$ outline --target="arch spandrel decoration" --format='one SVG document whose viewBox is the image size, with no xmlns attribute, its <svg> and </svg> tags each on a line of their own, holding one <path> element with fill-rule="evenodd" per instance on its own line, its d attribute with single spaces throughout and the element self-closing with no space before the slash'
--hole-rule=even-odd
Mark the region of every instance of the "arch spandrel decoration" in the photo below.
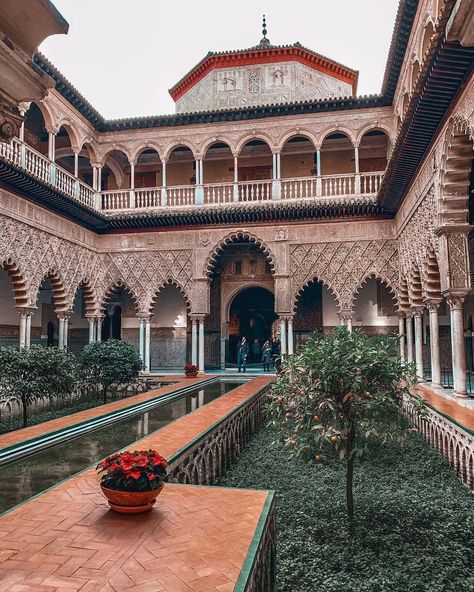
<svg viewBox="0 0 474 592">
<path fill-rule="evenodd" d="M 312 243 L 293 245 L 290 249 L 290 267 L 292 271 L 291 281 L 292 285 L 293 302 L 301 289 L 315 278 L 324 283 L 333 294 L 340 310 L 350 310 L 352 305 L 353 297 L 364 278 L 371 275 L 384 277 L 394 287 L 398 287 L 399 270 L 398 263 L 398 252 L 396 241 L 388 240 L 384 241 L 366 241 L 323 243 Z"/>
<path fill-rule="evenodd" d="M 166 283 L 174 282 L 188 295 L 189 287 L 192 282 L 193 270 L 193 254 L 191 249 L 179 249 L 164 251 L 134 251 L 105 254 L 101 255 L 101 261 L 105 270 L 106 284 L 110 285 L 118 281 L 122 281 L 128 285 L 133 286 L 140 312 L 146 313 L 157 290 Z"/>
</svg>

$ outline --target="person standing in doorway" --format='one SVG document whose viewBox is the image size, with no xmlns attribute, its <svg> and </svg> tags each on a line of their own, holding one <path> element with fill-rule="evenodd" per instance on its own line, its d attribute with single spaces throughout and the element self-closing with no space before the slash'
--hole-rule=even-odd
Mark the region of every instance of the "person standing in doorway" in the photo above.
<svg viewBox="0 0 474 592">
<path fill-rule="evenodd" d="M 249 346 L 245 336 L 243 336 L 239 342 L 237 349 L 237 354 L 238 372 L 241 372 L 241 369 L 243 369 L 243 372 L 246 372 L 246 366 L 247 358 L 249 351 Z"/>
<path fill-rule="evenodd" d="M 270 340 L 266 340 L 262 348 L 262 356 L 263 368 L 264 372 L 270 370 L 270 362 L 272 354 L 272 346 L 269 341 Z"/>
</svg>

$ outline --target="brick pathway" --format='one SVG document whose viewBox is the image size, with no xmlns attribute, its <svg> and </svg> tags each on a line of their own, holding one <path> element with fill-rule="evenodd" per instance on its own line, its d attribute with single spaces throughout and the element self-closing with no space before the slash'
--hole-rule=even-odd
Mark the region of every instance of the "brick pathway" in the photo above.
<svg viewBox="0 0 474 592">
<path fill-rule="evenodd" d="M 419 385 L 416 387 L 418 392 L 428 403 L 441 412 L 449 416 L 461 424 L 474 431 L 474 410 L 460 405 L 456 401 L 455 399 L 449 399 L 437 393 L 432 389 L 425 385 Z"/>
<path fill-rule="evenodd" d="M 0 591 L 5 592 L 62 592 L 78 590 L 82 592 L 160 592 L 229 592 L 233 590 L 267 496 L 266 492 L 167 484 L 159 499 L 158 508 L 142 516 L 119 516 L 110 511 L 98 488 L 98 478 L 91 469 L 11 511 L 0 519 Z M 270 377 L 261 377 L 239 387 L 216 400 L 147 437 L 140 442 L 140 448 L 154 447 L 168 457 L 270 381 Z"/>
<path fill-rule="evenodd" d="M 0 435 L 0 449 L 9 446 L 32 439 L 45 434 L 57 431 L 88 420 L 96 418 L 111 412 L 115 411 L 165 395 L 179 388 L 199 383 L 210 378 L 209 376 L 205 376 L 196 378 L 185 378 L 176 375 L 170 376 L 160 377 L 164 380 L 176 380 L 175 384 L 172 384 L 137 395 L 95 407 L 52 420 L 4 434 Z"/>
</svg>

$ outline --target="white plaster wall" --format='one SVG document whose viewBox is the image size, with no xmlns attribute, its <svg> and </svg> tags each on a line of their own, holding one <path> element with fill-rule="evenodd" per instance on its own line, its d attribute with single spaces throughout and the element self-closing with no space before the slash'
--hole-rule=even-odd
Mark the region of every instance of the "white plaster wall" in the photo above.
<svg viewBox="0 0 474 592">
<path fill-rule="evenodd" d="M 398 326 L 398 317 L 394 316 L 379 316 L 377 304 L 377 281 L 371 277 L 362 287 L 358 294 L 354 309 L 353 326 Z"/>
<path fill-rule="evenodd" d="M 322 291 L 323 315 L 323 326 L 327 327 L 336 326 L 340 324 L 340 322 L 337 309 L 337 305 L 333 295 L 331 293 L 324 285 Z"/>
<path fill-rule="evenodd" d="M 187 312 L 186 301 L 180 292 L 172 285 L 168 285 L 161 290 L 157 298 L 153 312 L 152 325 L 159 328 L 175 328 L 187 326 Z"/>
</svg>

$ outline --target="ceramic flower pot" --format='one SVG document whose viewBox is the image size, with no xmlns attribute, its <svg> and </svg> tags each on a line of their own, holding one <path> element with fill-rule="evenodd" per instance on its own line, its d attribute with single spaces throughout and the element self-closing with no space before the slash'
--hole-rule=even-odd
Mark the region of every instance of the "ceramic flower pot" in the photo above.
<svg viewBox="0 0 474 592">
<path fill-rule="evenodd" d="M 193 378 L 197 377 L 198 373 L 198 371 L 193 371 L 195 372 L 185 372 L 185 376 L 189 378 Z"/>
<path fill-rule="evenodd" d="M 101 489 L 103 494 L 107 499 L 112 510 L 121 513 L 141 513 L 151 510 L 156 501 L 157 496 L 161 493 L 163 486 L 162 484 L 158 489 L 139 492 L 127 492 L 109 489 L 104 487 L 101 484 Z"/>
</svg>

